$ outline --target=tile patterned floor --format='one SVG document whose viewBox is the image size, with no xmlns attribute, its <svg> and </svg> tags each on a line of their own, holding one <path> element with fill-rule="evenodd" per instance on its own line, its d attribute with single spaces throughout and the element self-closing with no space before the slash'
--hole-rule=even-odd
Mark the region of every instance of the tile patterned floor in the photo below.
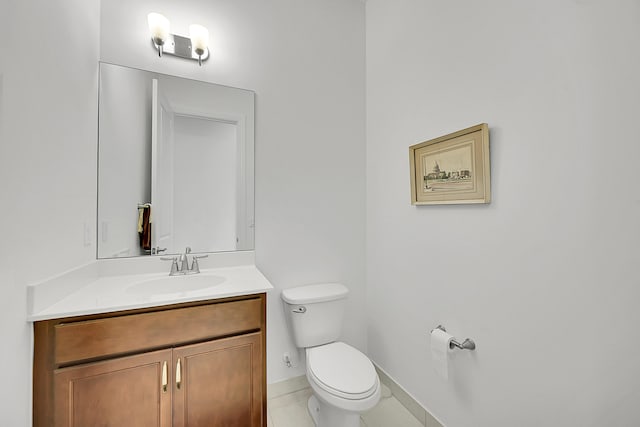
<svg viewBox="0 0 640 427">
<path fill-rule="evenodd" d="M 307 401 L 312 392 L 309 387 L 296 392 L 269 399 L 267 405 L 268 427 L 315 427 L 307 408 Z M 390 392 L 387 387 L 383 386 L 382 398 L 376 407 L 361 415 L 361 427 L 424 427 Z"/>
</svg>

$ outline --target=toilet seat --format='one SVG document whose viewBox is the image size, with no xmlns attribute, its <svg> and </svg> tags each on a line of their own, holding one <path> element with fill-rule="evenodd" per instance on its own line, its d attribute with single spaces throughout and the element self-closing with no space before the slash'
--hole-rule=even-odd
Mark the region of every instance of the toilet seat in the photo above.
<svg viewBox="0 0 640 427">
<path fill-rule="evenodd" d="M 369 358 L 356 349 L 342 342 L 335 342 L 307 349 L 307 371 L 311 380 L 321 389 L 334 396 L 349 400 L 359 400 L 366 399 L 376 393 L 379 387 L 378 377 L 374 367 Z"/>
</svg>

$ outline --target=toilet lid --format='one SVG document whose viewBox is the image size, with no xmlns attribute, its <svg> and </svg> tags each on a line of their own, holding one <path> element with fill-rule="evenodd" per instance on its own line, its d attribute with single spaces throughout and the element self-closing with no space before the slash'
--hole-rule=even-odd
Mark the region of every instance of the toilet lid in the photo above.
<svg viewBox="0 0 640 427">
<path fill-rule="evenodd" d="M 349 399 L 364 399 L 374 393 L 377 385 L 377 374 L 371 361 L 362 353 L 356 349 L 342 342 L 332 343 L 307 349 L 307 368 L 314 378 L 318 386 L 335 395 Z"/>
</svg>

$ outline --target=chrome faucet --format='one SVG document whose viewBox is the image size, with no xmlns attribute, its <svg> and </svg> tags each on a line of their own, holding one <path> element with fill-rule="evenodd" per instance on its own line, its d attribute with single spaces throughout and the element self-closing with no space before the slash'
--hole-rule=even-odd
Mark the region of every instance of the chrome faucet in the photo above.
<svg viewBox="0 0 640 427">
<path fill-rule="evenodd" d="M 181 254 L 179 258 L 180 264 L 178 266 L 178 257 L 161 257 L 161 260 L 172 261 L 172 264 L 169 276 L 195 274 L 200 273 L 198 259 L 205 258 L 209 255 L 203 255 L 199 256 L 193 255 L 192 260 L 191 266 L 189 266 L 189 261 L 188 256 L 191 252 L 191 248 L 186 246 L 185 252 Z"/>
<path fill-rule="evenodd" d="M 181 271 L 185 272 L 190 270 L 189 265 L 188 259 L 187 255 L 191 253 L 191 248 L 186 246 L 185 251 L 185 252 L 181 254 L 180 259 L 180 271 Z"/>
</svg>

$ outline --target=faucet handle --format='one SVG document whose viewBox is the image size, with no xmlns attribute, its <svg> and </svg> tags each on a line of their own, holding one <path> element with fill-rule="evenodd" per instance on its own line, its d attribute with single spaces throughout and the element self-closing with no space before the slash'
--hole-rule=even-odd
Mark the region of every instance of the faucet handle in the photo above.
<svg viewBox="0 0 640 427">
<path fill-rule="evenodd" d="M 191 249 L 190 247 L 186 247 L 185 250 L 185 254 L 190 254 L 192 250 Z"/>
<path fill-rule="evenodd" d="M 171 270 L 169 274 L 171 275 L 175 275 L 178 271 L 178 266 L 177 257 L 160 257 L 161 260 L 166 261 L 172 261 L 172 263 Z"/>
<path fill-rule="evenodd" d="M 192 265 L 191 270 L 193 273 L 198 273 L 200 272 L 199 267 L 198 259 L 208 257 L 208 255 L 199 255 L 201 256 L 194 255 L 193 257 L 193 261 Z"/>
</svg>

